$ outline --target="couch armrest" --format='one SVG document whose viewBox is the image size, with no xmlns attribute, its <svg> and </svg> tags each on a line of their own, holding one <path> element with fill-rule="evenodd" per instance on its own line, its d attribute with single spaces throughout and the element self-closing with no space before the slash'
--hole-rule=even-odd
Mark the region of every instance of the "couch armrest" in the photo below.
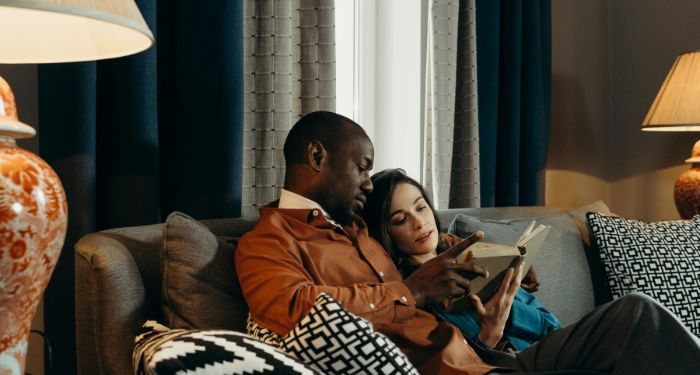
<svg viewBox="0 0 700 375">
<path fill-rule="evenodd" d="M 139 270 L 128 248 L 111 233 L 92 233 L 82 238 L 75 246 L 76 308 L 76 335 L 78 370 L 80 374 L 96 373 L 107 374 L 121 374 L 134 373 L 130 365 L 134 339 L 140 326 L 146 319 L 145 303 L 146 293 Z"/>
</svg>

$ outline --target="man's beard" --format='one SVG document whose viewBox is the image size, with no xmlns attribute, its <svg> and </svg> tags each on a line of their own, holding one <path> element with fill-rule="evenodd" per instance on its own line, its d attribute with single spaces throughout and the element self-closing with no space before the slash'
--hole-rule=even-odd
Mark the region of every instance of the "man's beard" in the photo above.
<svg viewBox="0 0 700 375">
<path fill-rule="evenodd" d="M 328 213 L 332 219 L 342 226 L 346 226 L 352 224 L 357 214 L 349 207 L 334 207 L 333 209 L 328 211 Z"/>
</svg>

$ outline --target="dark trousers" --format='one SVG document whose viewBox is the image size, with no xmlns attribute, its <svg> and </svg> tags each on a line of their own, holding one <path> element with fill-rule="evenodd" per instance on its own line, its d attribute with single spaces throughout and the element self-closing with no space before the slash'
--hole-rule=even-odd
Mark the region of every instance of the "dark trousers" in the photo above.
<svg viewBox="0 0 700 375">
<path fill-rule="evenodd" d="M 479 354 L 489 363 L 512 369 L 519 373 L 602 373 L 627 374 L 700 374 L 700 340 L 685 327 L 676 316 L 653 299 L 641 293 L 633 293 L 599 307 L 579 321 L 551 333 L 522 352 L 506 353 L 489 350 L 480 350 Z"/>
</svg>

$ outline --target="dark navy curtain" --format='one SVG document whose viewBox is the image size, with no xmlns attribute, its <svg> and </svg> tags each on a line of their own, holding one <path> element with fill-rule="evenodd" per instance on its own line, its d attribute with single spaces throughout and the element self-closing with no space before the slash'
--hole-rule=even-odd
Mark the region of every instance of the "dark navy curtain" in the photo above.
<svg viewBox="0 0 700 375">
<path fill-rule="evenodd" d="M 481 205 L 485 207 L 494 206 L 539 205 L 544 204 L 544 180 L 550 122 L 551 72 L 551 0 L 476 0 L 477 55 L 481 186 Z"/>
<path fill-rule="evenodd" d="M 242 1 L 203 1 L 137 0 L 138 5 L 156 39 L 156 46 L 134 56 L 96 62 L 42 65 L 38 69 L 40 154 L 56 171 L 64 184 L 69 206 L 69 226 L 64 248 L 45 295 L 45 331 L 53 343 L 54 374 L 76 373 L 75 339 L 73 246 L 80 237 L 90 232 L 107 228 L 158 223 L 172 210 L 180 210 L 198 219 L 240 216 L 242 164 L 243 49 L 242 26 L 243 16 Z"/>
</svg>

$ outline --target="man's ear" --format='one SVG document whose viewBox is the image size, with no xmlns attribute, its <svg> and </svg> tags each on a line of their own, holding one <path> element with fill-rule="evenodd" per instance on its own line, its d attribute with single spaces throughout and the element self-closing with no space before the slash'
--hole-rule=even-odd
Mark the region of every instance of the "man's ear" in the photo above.
<svg viewBox="0 0 700 375">
<path fill-rule="evenodd" d="M 309 144 L 307 148 L 308 160 L 309 164 L 316 172 L 320 172 L 322 162 L 328 158 L 328 154 L 327 151 L 319 141 L 314 140 Z"/>
</svg>

